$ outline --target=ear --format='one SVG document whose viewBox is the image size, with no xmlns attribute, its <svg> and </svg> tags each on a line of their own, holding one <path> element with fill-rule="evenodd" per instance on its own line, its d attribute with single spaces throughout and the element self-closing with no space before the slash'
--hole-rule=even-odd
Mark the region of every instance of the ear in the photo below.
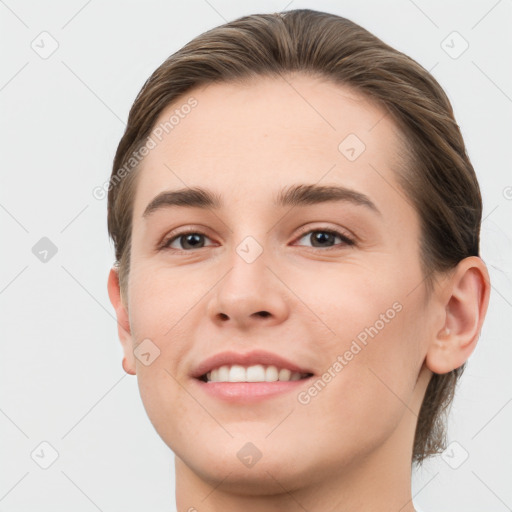
<svg viewBox="0 0 512 512">
<path fill-rule="evenodd" d="M 461 366 L 469 357 L 475 348 L 478 340 L 489 302 L 490 290 L 490 282 L 487 267 L 480 257 L 472 256 L 462 260 L 457 266 L 454 272 L 443 287 L 443 300 L 440 306 L 445 306 L 444 324 L 430 344 L 426 357 L 426 365 L 432 372 L 440 374 L 447 373 Z"/>
<path fill-rule="evenodd" d="M 135 358 L 133 350 L 133 342 L 130 328 L 128 311 L 122 301 L 119 283 L 119 275 L 117 267 L 113 267 L 110 269 L 107 286 L 109 298 L 111 303 L 115 310 L 117 319 L 118 329 L 118 335 L 123 348 L 124 356 L 122 364 L 124 369 L 128 374 L 135 375 Z"/>
</svg>

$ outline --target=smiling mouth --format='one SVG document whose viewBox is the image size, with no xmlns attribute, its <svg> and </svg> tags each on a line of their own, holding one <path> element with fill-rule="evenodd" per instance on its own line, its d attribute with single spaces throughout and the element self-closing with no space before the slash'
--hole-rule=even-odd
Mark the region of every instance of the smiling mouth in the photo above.
<svg viewBox="0 0 512 512">
<path fill-rule="evenodd" d="M 285 382 L 303 380 L 314 375 L 311 373 L 305 373 L 293 372 L 286 368 L 279 368 L 273 365 L 264 365 L 259 364 L 250 366 L 234 365 L 224 365 L 214 369 L 197 378 L 199 380 L 208 383 L 259 383 Z"/>
</svg>

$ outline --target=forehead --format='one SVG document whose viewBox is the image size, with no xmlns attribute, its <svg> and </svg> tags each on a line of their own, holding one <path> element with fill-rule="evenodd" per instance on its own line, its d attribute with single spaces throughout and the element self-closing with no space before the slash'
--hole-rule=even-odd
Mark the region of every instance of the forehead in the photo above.
<svg viewBox="0 0 512 512">
<path fill-rule="evenodd" d="M 277 191 L 292 183 L 307 183 L 336 184 L 358 189 L 376 197 L 376 203 L 397 199 L 393 169 L 399 145 L 396 127 L 385 110 L 350 88 L 319 78 L 299 74 L 280 77 L 260 77 L 244 83 L 218 83 L 192 89 L 164 109 L 155 123 L 151 137 L 154 145 L 142 162 L 135 199 L 134 214 L 140 216 L 149 201 L 159 192 L 191 186 L 202 186 L 216 191 L 232 203 L 240 200 L 267 201 L 274 198 Z"/>
</svg>

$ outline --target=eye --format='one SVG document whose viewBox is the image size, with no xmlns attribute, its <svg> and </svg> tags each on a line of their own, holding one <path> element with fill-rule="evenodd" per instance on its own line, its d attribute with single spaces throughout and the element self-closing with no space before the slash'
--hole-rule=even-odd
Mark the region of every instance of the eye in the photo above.
<svg viewBox="0 0 512 512">
<path fill-rule="evenodd" d="M 355 241 L 346 235 L 338 231 L 331 229 L 319 228 L 307 231 L 304 231 L 298 240 L 309 237 L 310 242 L 312 243 L 311 247 L 316 248 L 334 249 L 338 246 L 342 245 L 351 246 L 355 245 Z M 179 251 L 181 250 L 189 252 L 192 249 L 199 249 L 205 247 L 204 240 L 210 238 L 202 232 L 190 230 L 175 234 L 162 243 L 161 249 L 166 249 Z M 335 244 L 336 237 L 341 243 Z"/>
<path fill-rule="evenodd" d="M 337 237 L 343 243 L 340 245 L 346 245 L 351 246 L 355 245 L 355 241 L 346 235 L 335 230 L 319 228 L 305 232 L 298 240 L 305 238 L 309 240 L 314 248 L 321 248 L 332 249 L 336 248 L 336 245 L 331 245 Z"/>
<path fill-rule="evenodd" d="M 196 249 L 204 247 L 204 238 L 208 238 L 205 234 L 197 231 L 189 231 L 185 232 L 182 232 L 173 236 L 163 243 L 161 249 L 183 250 L 187 251 L 191 249 Z M 177 242 L 178 247 L 174 246 L 171 246 Z"/>
</svg>

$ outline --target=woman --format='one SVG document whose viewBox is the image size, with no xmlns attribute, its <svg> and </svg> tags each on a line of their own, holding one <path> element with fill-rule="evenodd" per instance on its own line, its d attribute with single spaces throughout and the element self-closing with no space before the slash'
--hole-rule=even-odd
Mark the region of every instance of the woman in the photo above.
<svg viewBox="0 0 512 512">
<path fill-rule="evenodd" d="M 156 431 L 176 455 L 176 503 L 179 511 L 414 510 L 411 494 L 411 466 L 444 449 L 444 415 L 458 379 L 477 342 L 488 305 L 490 286 L 487 268 L 478 253 L 482 205 L 478 183 L 448 99 L 436 80 L 421 66 L 346 18 L 307 9 L 281 13 L 247 16 L 201 34 L 170 57 L 150 76 L 135 101 L 115 157 L 108 195 L 108 225 L 117 256 L 108 281 L 109 296 L 117 314 L 125 371 L 137 377 L 142 400 Z"/>
</svg>

